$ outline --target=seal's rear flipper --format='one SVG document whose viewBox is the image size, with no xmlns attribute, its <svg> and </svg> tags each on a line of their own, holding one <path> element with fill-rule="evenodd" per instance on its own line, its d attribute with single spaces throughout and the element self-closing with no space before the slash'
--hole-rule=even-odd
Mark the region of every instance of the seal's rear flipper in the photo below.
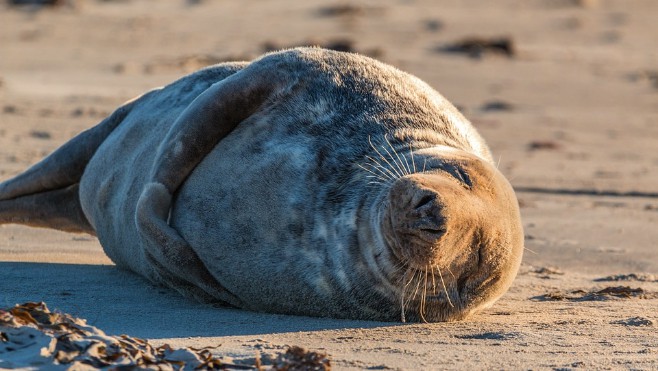
<svg viewBox="0 0 658 371">
<path fill-rule="evenodd" d="M 135 224 L 144 240 L 146 251 L 154 266 L 179 279 L 192 284 L 206 292 L 211 296 L 237 306 L 241 305 L 238 299 L 219 285 L 193 250 L 176 230 L 167 224 L 167 220 L 172 203 L 173 195 L 192 171 L 222 138 L 226 136 L 239 124 L 295 85 L 297 78 L 294 70 L 286 70 L 286 66 L 255 62 L 248 67 L 213 85 L 195 99 L 174 123 L 158 150 L 155 163 L 151 171 L 150 180 L 146 185 L 138 201 Z M 178 291 L 185 292 L 185 287 L 177 287 Z"/>
<path fill-rule="evenodd" d="M 32 226 L 52 228 L 66 231 L 95 233 L 81 209 L 78 192 L 78 185 L 87 164 L 101 144 L 125 117 L 132 107 L 132 102 L 121 107 L 110 116 L 94 127 L 76 136 L 50 155 L 21 174 L 0 184 L 0 224 L 11 223 L 26 224 Z"/>
<path fill-rule="evenodd" d="M 69 232 L 95 234 L 94 230 L 87 220 L 80 206 L 78 195 L 78 183 L 65 188 L 42 192 L 7 200 L 0 200 L 0 224 L 9 223 L 23 224 L 35 227 L 47 227 Z"/>
</svg>

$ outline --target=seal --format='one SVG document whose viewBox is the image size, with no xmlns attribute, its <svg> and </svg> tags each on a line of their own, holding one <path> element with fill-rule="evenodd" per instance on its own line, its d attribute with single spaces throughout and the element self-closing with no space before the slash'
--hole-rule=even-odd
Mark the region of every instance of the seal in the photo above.
<svg viewBox="0 0 658 371">
<path fill-rule="evenodd" d="M 523 234 L 518 205 L 513 189 L 494 165 L 489 149 L 470 123 L 443 97 L 418 78 L 364 56 L 312 48 L 299 48 L 267 54 L 249 63 L 226 63 L 208 67 L 125 104 L 96 126 L 80 134 L 24 173 L 0 184 L 0 223 L 17 223 L 96 235 L 108 256 L 118 265 L 203 302 L 213 301 L 257 311 L 315 316 L 391 321 L 449 321 L 462 319 L 488 306 L 505 293 L 517 273 L 523 250 Z"/>
</svg>

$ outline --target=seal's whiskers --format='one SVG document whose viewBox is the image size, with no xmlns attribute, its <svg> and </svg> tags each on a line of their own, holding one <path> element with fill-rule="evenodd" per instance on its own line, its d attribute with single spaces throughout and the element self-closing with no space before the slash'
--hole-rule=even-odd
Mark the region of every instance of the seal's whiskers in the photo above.
<svg viewBox="0 0 658 371">
<path fill-rule="evenodd" d="M 392 268 L 392 273 L 396 275 L 403 270 L 405 270 L 406 273 L 406 267 L 404 263 L 403 262 L 399 262 L 395 264 L 394 264 Z M 406 279 L 406 274 L 403 278 L 403 281 L 405 277 Z"/>
<path fill-rule="evenodd" d="M 432 291 L 433 295 L 436 295 L 436 285 L 435 274 L 435 270 L 434 266 L 431 266 L 432 274 L 431 273 L 432 283 Z"/>
<path fill-rule="evenodd" d="M 414 268 L 409 268 L 408 272 L 411 272 L 411 278 L 405 287 L 404 290 L 406 293 L 406 289 L 413 287 L 414 280 L 416 283 L 412 293 L 410 290 L 408 297 L 405 292 L 406 300 L 403 300 L 403 309 L 405 310 L 416 298 L 418 294 L 420 286 L 420 278 L 418 274 L 420 272 Z"/>
<path fill-rule="evenodd" d="M 396 159 L 386 147 L 382 146 L 381 148 L 385 151 L 389 158 L 392 162 L 397 168 L 402 175 L 407 175 L 407 172 L 405 168 L 404 169 L 404 165 L 399 162 L 399 158 L 397 162 Z"/>
<path fill-rule="evenodd" d="M 495 180 L 495 174 L 491 173 L 493 174 L 490 174 L 489 180 L 486 186 L 483 188 L 488 189 L 489 189 L 491 185 L 492 185 Z"/>
<path fill-rule="evenodd" d="M 392 180 L 398 179 L 399 177 L 398 175 L 383 165 L 376 159 L 370 156 L 366 155 L 365 157 L 370 161 L 372 161 L 372 163 L 368 163 L 368 166 L 369 165 L 376 168 L 381 172 L 387 174 L 391 177 Z"/>
<path fill-rule="evenodd" d="M 443 286 L 444 291 L 446 295 L 449 305 L 454 308 L 454 306 L 452 302 L 451 301 L 450 296 L 449 294 L 443 278 L 441 272 L 440 268 L 437 265 L 437 271 L 438 269 L 440 279 Z"/>
<path fill-rule="evenodd" d="M 399 154 L 392 145 L 387 136 L 385 134 L 384 138 L 388 145 L 396 156 L 400 165 L 407 175 L 412 174 L 411 169 L 407 160 L 406 157 L 402 156 L 403 157 L 401 158 Z M 405 164 L 401 163 L 403 158 L 406 165 L 406 167 L 404 166 Z"/>
<path fill-rule="evenodd" d="M 489 178 L 489 181 L 486 186 L 485 189 L 488 189 L 495 180 L 495 174 L 493 173 L 492 172 Z M 499 170 L 500 160 L 501 162 L 502 156 L 503 155 L 499 156 L 498 162 L 495 164 L 495 168 L 498 170 Z M 507 180 L 511 182 L 512 179 Z"/>
<path fill-rule="evenodd" d="M 365 158 L 369 161 L 362 165 L 356 164 L 362 169 L 370 173 L 385 184 L 396 180 L 406 175 L 416 174 L 417 170 L 412 145 L 408 144 L 410 149 L 411 163 L 406 157 L 401 155 L 392 144 L 385 134 L 384 138 L 390 150 L 386 146 L 382 146 L 378 149 L 372 142 L 371 137 L 368 137 L 368 141 L 371 147 L 380 158 L 376 158 L 365 154 Z M 423 166 L 423 172 L 425 169 L 425 162 Z"/>
<path fill-rule="evenodd" d="M 415 273 L 414 274 L 414 278 L 417 282 L 416 283 L 416 287 L 413 294 L 409 300 L 409 303 L 416 299 L 420 291 L 421 286 L 421 282 L 420 271 L 416 269 L 414 269 Z M 416 274 L 418 274 L 418 277 L 416 277 Z M 422 305 L 422 301 L 421 299 L 421 304 L 419 305 Z M 420 312 L 420 307 L 419 309 L 419 314 Z"/>
<path fill-rule="evenodd" d="M 419 310 L 419 314 L 421 319 L 424 323 L 428 322 L 425 317 L 426 305 L 427 291 L 428 271 L 429 270 L 425 269 L 425 274 L 423 282 L 423 291 L 421 297 L 421 301 Z"/>
<path fill-rule="evenodd" d="M 399 173 L 403 174 L 401 175 L 406 175 L 406 171 L 402 165 L 397 161 L 396 160 L 391 153 L 385 146 L 381 146 L 381 149 L 385 152 L 388 157 L 388 158 L 396 167 Z M 383 136 L 387 143 L 388 141 L 387 136 Z"/>
<path fill-rule="evenodd" d="M 416 287 L 414 291 L 412 299 L 415 299 L 417 296 L 419 292 L 421 280 L 419 274 L 416 278 L 416 276 L 419 272 L 419 270 L 414 268 L 414 278 L 417 282 L 416 283 Z"/>
<path fill-rule="evenodd" d="M 368 140 L 370 145 L 385 163 L 389 165 L 391 168 L 390 170 L 396 173 L 398 178 L 400 178 L 404 176 L 404 175 L 400 170 L 395 168 L 382 154 L 373 144 L 370 137 L 368 137 Z"/>
<path fill-rule="evenodd" d="M 412 282 L 414 277 L 415 272 L 414 275 L 413 273 L 410 278 L 408 282 L 405 283 L 401 292 L 401 322 L 406 322 L 405 310 L 407 304 L 405 300 L 406 293 L 407 289 Z M 408 276 L 411 271 L 412 270 L 407 270 L 404 276 L 403 281 L 406 281 L 406 277 Z"/>
<path fill-rule="evenodd" d="M 523 249 L 528 251 L 536 255 L 538 255 L 538 253 L 532 250 L 527 248 L 527 247 L 524 246 Z"/>
<path fill-rule="evenodd" d="M 448 268 L 450 267 L 446 267 L 446 268 L 452 277 L 454 281 L 455 279 L 456 281 L 456 278 L 452 271 Z"/>
<path fill-rule="evenodd" d="M 384 173 L 374 171 L 378 169 L 374 168 L 374 170 L 372 170 L 366 169 L 363 166 L 359 165 L 358 166 L 367 171 L 373 175 L 377 178 L 382 180 L 387 181 L 394 180 Z"/>
<path fill-rule="evenodd" d="M 418 269 L 411 267 L 406 268 L 404 275 L 400 280 L 403 285 L 400 301 L 401 307 L 401 321 L 406 323 L 406 316 L 407 310 L 412 302 L 417 302 L 418 306 L 418 315 L 420 320 L 427 323 L 427 319 L 426 315 L 428 306 L 427 296 L 433 296 L 438 295 L 437 289 L 440 288 L 436 279 L 437 273 L 441 283 L 441 287 L 446 296 L 447 302 L 450 307 L 456 307 L 452 301 L 440 268 L 429 264 L 423 269 Z M 396 267 L 396 269 L 401 269 L 404 267 Z"/>
<path fill-rule="evenodd" d="M 366 176 L 370 178 L 374 178 L 384 181 L 382 182 L 386 182 L 392 180 L 390 177 L 381 174 L 374 171 L 370 170 L 359 164 L 356 165 L 358 166 L 372 175 L 371 175 Z"/>
<path fill-rule="evenodd" d="M 416 167 L 415 162 L 414 156 L 413 149 L 410 143 L 407 145 L 409 146 L 411 161 L 412 161 L 412 165 L 413 173 L 416 173 L 417 171 Z"/>
</svg>

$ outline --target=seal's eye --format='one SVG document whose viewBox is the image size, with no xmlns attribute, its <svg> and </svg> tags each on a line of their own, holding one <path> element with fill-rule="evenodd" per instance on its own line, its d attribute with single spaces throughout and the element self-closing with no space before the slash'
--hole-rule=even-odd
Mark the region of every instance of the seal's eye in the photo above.
<svg viewBox="0 0 658 371">
<path fill-rule="evenodd" d="M 446 171 L 461 183 L 465 186 L 469 188 L 472 187 L 472 183 L 470 178 L 466 171 L 461 167 L 459 165 L 455 165 L 447 168 Z"/>
</svg>

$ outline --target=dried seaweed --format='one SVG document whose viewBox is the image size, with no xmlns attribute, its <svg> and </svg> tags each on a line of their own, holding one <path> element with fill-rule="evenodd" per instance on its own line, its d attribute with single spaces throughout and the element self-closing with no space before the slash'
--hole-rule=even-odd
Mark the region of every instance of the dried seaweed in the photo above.
<svg viewBox="0 0 658 371">
<path fill-rule="evenodd" d="M 308 351 L 299 347 L 290 347 L 285 353 L 279 354 L 271 366 L 262 366 L 258 358 L 251 364 L 235 364 L 227 363 L 212 355 L 211 348 L 187 348 L 175 349 L 167 344 L 155 347 L 145 340 L 124 335 L 118 336 L 110 336 L 93 326 L 87 325 L 86 321 L 67 314 L 51 312 L 43 302 L 38 303 L 30 302 L 0 311 L 0 368 L 26 368 L 31 367 L 46 368 L 50 365 L 75 369 L 84 368 L 111 368 L 115 370 L 130 369 L 162 369 L 185 370 L 202 369 L 311 370 L 330 370 L 330 362 L 326 354 Z"/>
<path fill-rule="evenodd" d="M 545 301 L 558 301 L 562 300 L 571 301 L 600 301 L 614 299 L 629 299 L 633 298 L 642 299 L 651 299 L 658 298 L 657 293 L 649 292 L 641 288 L 632 288 L 628 286 L 616 286 L 614 287 L 607 287 L 603 289 L 594 291 L 575 290 L 568 292 L 553 292 L 533 297 L 532 300 Z"/>
<path fill-rule="evenodd" d="M 330 362 L 325 353 L 310 352 L 301 347 L 293 346 L 288 349 L 285 353 L 278 356 L 273 365 L 273 369 L 282 371 L 305 370 L 330 370 Z"/>
<path fill-rule="evenodd" d="M 496 37 L 492 38 L 480 37 L 470 37 L 439 47 L 437 50 L 441 52 L 452 53 L 457 53 L 464 54 L 472 58 L 478 59 L 482 58 L 485 54 L 496 54 L 505 56 L 512 59 L 516 54 L 516 49 L 513 40 L 509 37 Z"/>
<path fill-rule="evenodd" d="M 615 275 L 594 279 L 594 281 L 599 282 L 624 281 L 629 281 L 652 282 L 658 282 L 658 278 L 654 275 L 650 274 L 643 274 L 632 273 L 628 274 L 621 274 Z"/>
<path fill-rule="evenodd" d="M 655 325 L 655 322 L 653 320 L 643 317 L 632 317 L 626 319 L 614 321 L 610 322 L 613 324 L 618 324 L 626 326 L 641 327 L 643 326 L 650 327 Z"/>
<path fill-rule="evenodd" d="M 62 5 L 66 2 L 62 0 L 9 0 L 6 2 L 10 5 L 15 6 L 23 6 L 27 5 L 34 6 L 55 6 Z"/>
<path fill-rule="evenodd" d="M 547 150 L 556 150 L 561 148 L 561 145 L 557 142 L 550 140 L 537 140 L 530 142 L 527 147 L 528 151 Z"/>
</svg>

